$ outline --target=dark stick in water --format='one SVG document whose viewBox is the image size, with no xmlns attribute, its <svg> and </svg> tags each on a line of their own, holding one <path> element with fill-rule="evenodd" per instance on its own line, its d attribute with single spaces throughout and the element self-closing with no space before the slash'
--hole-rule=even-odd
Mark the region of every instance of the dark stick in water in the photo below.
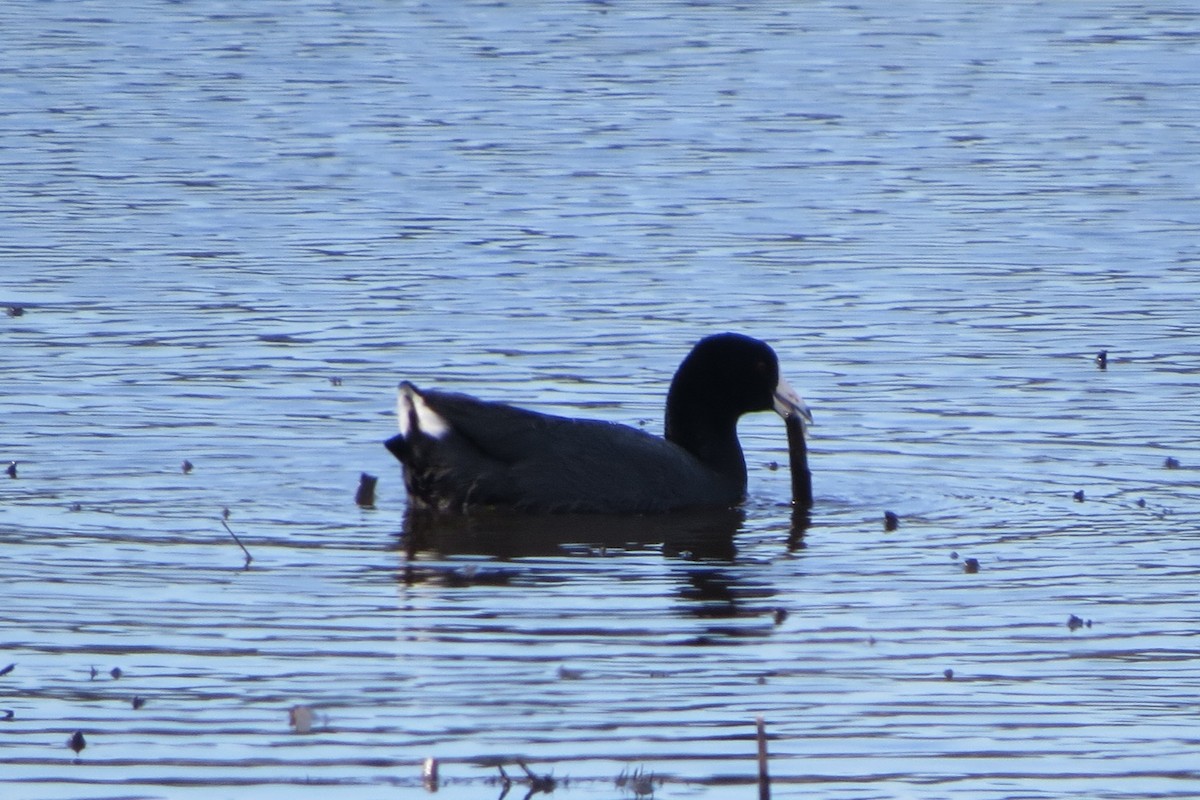
<svg viewBox="0 0 1200 800">
<path fill-rule="evenodd" d="M 811 473 L 808 465 L 807 450 L 803 420 L 795 413 L 785 418 L 789 446 L 790 466 L 792 485 L 792 501 L 795 508 L 811 509 L 813 503 Z"/>
<path fill-rule="evenodd" d="M 770 782 L 768 768 L 767 738 L 763 716 L 756 717 L 757 741 L 758 781 L 759 800 L 770 800 Z"/>
<path fill-rule="evenodd" d="M 246 558 L 245 565 L 247 569 L 252 561 L 252 557 L 246 548 L 224 519 L 220 521 L 227 531 L 242 550 Z M 228 510 L 226 508 L 226 515 Z"/>
</svg>

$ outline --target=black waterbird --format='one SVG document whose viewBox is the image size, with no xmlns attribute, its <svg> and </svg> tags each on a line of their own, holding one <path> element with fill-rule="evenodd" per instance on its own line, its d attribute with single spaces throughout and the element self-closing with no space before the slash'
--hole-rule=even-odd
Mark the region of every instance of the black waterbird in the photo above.
<svg viewBox="0 0 1200 800">
<path fill-rule="evenodd" d="M 625 425 L 549 415 L 453 393 L 419 389 L 407 381 L 400 384 L 398 404 L 399 434 L 384 443 L 402 465 L 411 508 L 460 513 L 492 508 L 534 513 L 651 513 L 703 507 L 732 507 L 745 500 L 748 473 L 735 426 L 744 413 L 774 410 L 787 420 L 792 461 L 794 503 L 806 507 L 812 503 L 803 427 L 812 417 L 803 401 L 780 376 L 777 355 L 767 343 L 736 333 L 712 335 L 697 343 L 678 368 L 667 394 L 664 438 Z"/>
</svg>

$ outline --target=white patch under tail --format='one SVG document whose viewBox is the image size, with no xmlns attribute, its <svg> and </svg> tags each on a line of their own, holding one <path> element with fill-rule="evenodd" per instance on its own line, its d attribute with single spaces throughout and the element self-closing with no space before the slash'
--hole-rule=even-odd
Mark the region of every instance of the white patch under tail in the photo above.
<svg viewBox="0 0 1200 800">
<path fill-rule="evenodd" d="M 400 434 L 407 439 L 417 432 L 433 438 L 443 438 L 452 428 L 447 421 L 430 407 L 417 388 L 410 383 L 404 382 L 400 384 L 397 401 L 397 415 Z"/>
</svg>

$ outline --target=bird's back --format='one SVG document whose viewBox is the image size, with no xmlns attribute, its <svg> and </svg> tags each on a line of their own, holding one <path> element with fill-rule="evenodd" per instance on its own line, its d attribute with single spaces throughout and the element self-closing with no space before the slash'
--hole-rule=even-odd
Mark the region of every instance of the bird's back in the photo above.
<svg viewBox="0 0 1200 800">
<path fill-rule="evenodd" d="M 403 464 L 411 501 L 419 507 L 458 511 L 484 507 L 500 507 L 529 512 L 651 513 L 698 506 L 728 507 L 740 502 L 744 486 L 735 485 L 704 466 L 682 447 L 637 429 L 603 421 L 571 419 L 478 400 L 466 395 L 419 390 L 406 383 L 401 390 L 402 433 L 388 441 L 388 447 Z"/>
</svg>

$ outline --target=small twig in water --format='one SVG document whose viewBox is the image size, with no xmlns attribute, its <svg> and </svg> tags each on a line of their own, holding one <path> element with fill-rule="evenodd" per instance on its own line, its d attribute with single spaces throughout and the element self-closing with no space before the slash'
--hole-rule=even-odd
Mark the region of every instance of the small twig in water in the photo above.
<svg viewBox="0 0 1200 800">
<path fill-rule="evenodd" d="M 615 781 L 617 788 L 622 789 L 628 788 L 636 798 L 653 797 L 655 777 L 653 772 L 648 773 L 640 766 L 631 772 L 627 768 L 623 768 Z"/>
<path fill-rule="evenodd" d="M 538 793 L 544 793 L 548 794 L 553 793 L 556 786 L 556 782 L 552 775 L 540 776 L 533 773 L 523 761 L 517 761 L 518 764 L 525 773 L 529 781 L 529 790 L 527 797 L 531 796 Z"/>
<path fill-rule="evenodd" d="M 512 784 L 511 780 L 505 771 L 502 764 L 497 764 L 500 775 L 502 790 L 498 800 L 503 800 L 506 796 L 510 789 Z"/>
<path fill-rule="evenodd" d="M 244 553 L 246 560 L 246 566 L 248 567 L 252 561 L 252 557 L 246 548 L 235 533 L 231 529 L 226 520 L 228 516 L 228 509 L 225 509 L 221 523 L 226 530 L 228 532 Z"/>
<path fill-rule="evenodd" d="M 758 753 L 758 776 L 759 800 L 770 800 L 770 782 L 767 763 L 767 741 L 765 729 L 765 723 L 763 717 L 759 716 L 756 720 Z"/>
</svg>

